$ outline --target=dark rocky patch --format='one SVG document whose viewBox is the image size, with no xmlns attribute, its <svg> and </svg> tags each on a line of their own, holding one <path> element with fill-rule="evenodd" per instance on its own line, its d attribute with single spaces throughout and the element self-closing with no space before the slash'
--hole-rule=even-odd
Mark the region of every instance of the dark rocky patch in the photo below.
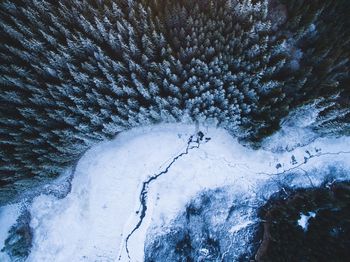
<svg viewBox="0 0 350 262">
<path fill-rule="evenodd" d="M 239 221 L 240 217 L 250 217 L 250 213 L 251 209 L 246 207 L 246 203 L 242 203 L 242 198 L 237 202 L 237 196 L 232 193 L 228 187 L 212 190 L 208 190 L 201 193 L 189 202 L 182 213 L 174 221 L 171 225 L 167 225 L 163 227 L 165 233 L 158 235 L 149 234 L 146 242 L 145 251 L 145 262 L 172 261 L 190 262 L 199 261 L 244 261 L 253 255 L 257 248 L 250 244 L 255 242 L 253 232 L 257 231 L 257 226 L 252 224 L 235 232 L 231 232 L 232 227 L 240 223 Z"/>
<path fill-rule="evenodd" d="M 340 261 L 348 261 L 350 254 L 350 182 L 341 182 L 337 183 L 325 183 L 322 187 L 318 188 L 299 189 L 295 190 L 288 189 L 279 192 L 272 197 L 265 206 L 260 209 L 259 214 L 262 221 L 261 225 L 262 233 L 260 236 L 261 244 L 255 256 L 255 261 L 281 261 L 285 262 L 292 261 Z M 297 222 L 301 214 L 306 214 L 313 211 L 317 216 L 309 218 L 307 229 L 303 229 Z"/>
<path fill-rule="evenodd" d="M 27 258 L 30 252 L 32 245 L 32 240 L 33 236 L 32 231 L 30 227 L 30 223 L 31 217 L 29 211 L 25 210 L 18 218 L 16 224 L 11 227 L 8 238 L 5 241 L 5 245 L 1 252 L 6 252 L 13 260 L 18 262 L 23 261 Z"/>
</svg>

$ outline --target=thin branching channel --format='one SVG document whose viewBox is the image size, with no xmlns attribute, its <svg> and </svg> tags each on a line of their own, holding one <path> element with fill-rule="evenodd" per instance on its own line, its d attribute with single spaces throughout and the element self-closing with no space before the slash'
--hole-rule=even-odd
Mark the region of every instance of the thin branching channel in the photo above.
<svg viewBox="0 0 350 262">
<path fill-rule="evenodd" d="M 141 209 L 136 213 L 140 214 L 138 223 L 136 225 L 126 238 L 125 243 L 126 251 L 129 259 L 130 261 L 130 256 L 128 246 L 128 242 L 130 238 L 133 234 L 141 225 L 145 216 L 146 216 L 147 206 L 147 195 L 150 183 L 155 180 L 162 175 L 167 173 L 171 167 L 177 160 L 183 156 L 188 154 L 190 150 L 197 148 L 199 148 L 200 145 L 203 140 L 204 139 L 204 143 L 206 143 L 211 139 L 208 137 L 204 138 L 204 137 L 204 134 L 200 131 L 195 135 L 197 136 L 192 135 L 189 137 L 185 151 L 176 156 L 163 171 L 152 176 L 146 181 L 143 184 L 139 199 L 141 204 Z M 121 257 L 118 259 L 121 260 Z"/>
</svg>

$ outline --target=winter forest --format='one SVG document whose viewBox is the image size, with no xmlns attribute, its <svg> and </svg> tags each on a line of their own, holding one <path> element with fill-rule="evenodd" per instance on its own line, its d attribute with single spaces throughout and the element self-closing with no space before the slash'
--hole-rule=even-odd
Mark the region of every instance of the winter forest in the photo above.
<svg viewBox="0 0 350 262">
<path fill-rule="evenodd" d="M 350 47 L 350 1 L 346 0 L 2 0 L 0 4 L 0 261 L 72 261 L 179 262 L 200 261 L 346 261 L 350 253 Z"/>
</svg>

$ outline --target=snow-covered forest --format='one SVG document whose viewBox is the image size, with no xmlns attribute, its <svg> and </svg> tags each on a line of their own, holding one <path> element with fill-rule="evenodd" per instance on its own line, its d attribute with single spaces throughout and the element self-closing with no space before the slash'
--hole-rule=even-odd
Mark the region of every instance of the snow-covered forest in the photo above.
<svg viewBox="0 0 350 262">
<path fill-rule="evenodd" d="M 268 248 L 266 237 L 277 233 L 270 228 L 259 238 L 263 214 L 274 216 L 259 209 L 279 207 L 277 198 L 303 194 L 297 188 L 323 188 L 339 181 L 345 182 L 337 187 L 346 188 L 350 173 L 350 70 L 350 2 L 345 0 L 37 0 L 2 0 L 0 4 L 0 246 L 0 260 L 9 261 L 217 261 L 264 261 L 263 254 L 276 254 Z M 312 229 L 317 217 L 315 210 L 303 210 L 293 223 Z M 339 203 L 339 197 L 327 201 L 315 201 L 313 208 L 323 209 L 331 203 L 341 210 L 348 208 L 350 200 Z M 341 239 L 342 233 L 350 225 L 344 224 L 333 237 Z M 206 212 L 198 211 L 209 202 Z M 201 237 L 207 239 L 202 241 L 193 240 Z M 241 210 L 231 208 L 241 205 Z"/>
</svg>

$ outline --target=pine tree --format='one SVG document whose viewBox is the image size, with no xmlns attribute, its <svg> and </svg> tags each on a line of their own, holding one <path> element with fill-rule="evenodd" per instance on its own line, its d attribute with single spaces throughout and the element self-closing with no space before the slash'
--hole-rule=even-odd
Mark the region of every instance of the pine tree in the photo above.
<svg viewBox="0 0 350 262">
<path fill-rule="evenodd" d="M 32 184 L 39 183 L 57 175 L 67 167 L 73 165 L 86 150 L 99 141 L 110 139 L 122 131 L 137 126 L 165 122 L 184 122 L 206 121 L 217 124 L 242 140 L 258 147 L 262 139 L 278 129 L 282 118 L 288 115 L 288 111 L 319 100 L 320 113 L 313 128 L 322 134 L 345 134 L 349 124 L 349 60 L 350 26 L 348 16 L 350 5 L 347 0 L 312 1 L 300 0 L 151 0 L 67 1 L 5 0 L 0 3 L 0 86 L 0 204 L 4 203 Z"/>
</svg>

